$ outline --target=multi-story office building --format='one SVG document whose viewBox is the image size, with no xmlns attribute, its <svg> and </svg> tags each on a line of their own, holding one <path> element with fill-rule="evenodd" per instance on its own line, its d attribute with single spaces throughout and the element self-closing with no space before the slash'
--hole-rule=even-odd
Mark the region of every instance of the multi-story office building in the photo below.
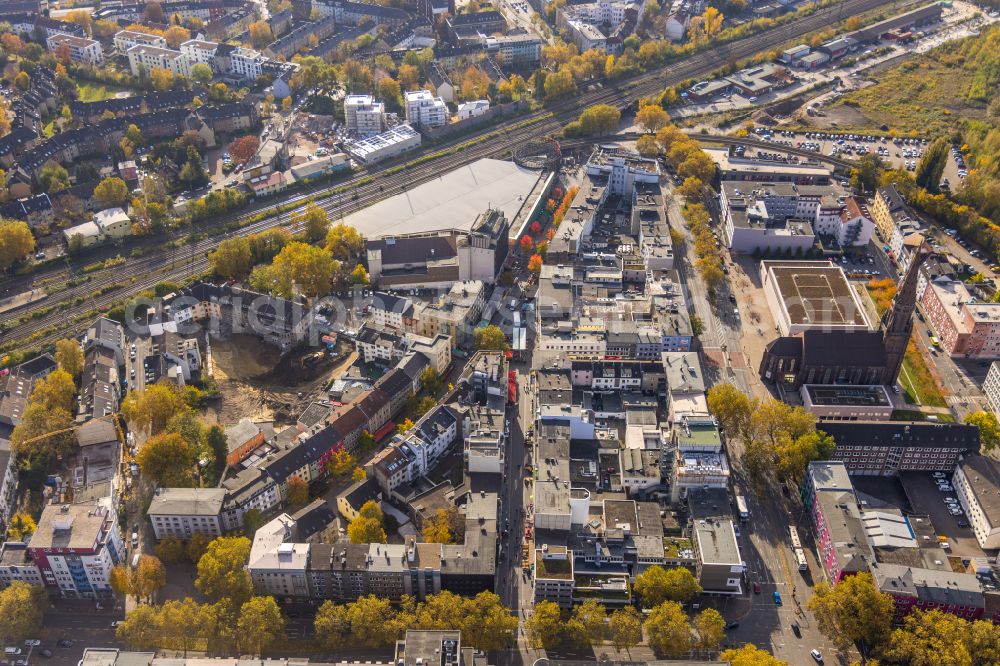
<svg viewBox="0 0 1000 666">
<path fill-rule="evenodd" d="M 952 472 L 962 457 L 980 451 L 979 428 L 970 425 L 950 423 L 880 421 L 852 421 L 820 421 L 818 427 L 833 437 L 836 443 L 834 458 L 843 463 L 850 474 L 886 476 L 894 476 L 902 472 L 926 472 L 935 471 Z"/>
</svg>

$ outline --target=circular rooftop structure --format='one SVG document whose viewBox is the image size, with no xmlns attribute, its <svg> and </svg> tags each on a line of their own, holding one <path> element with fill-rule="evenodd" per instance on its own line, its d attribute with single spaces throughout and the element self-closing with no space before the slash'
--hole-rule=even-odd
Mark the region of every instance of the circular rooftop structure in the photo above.
<svg viewBox="0 0 1000 666">
<path fill-rule="evenodd" d="M 514 162 L 523 168 L 553 170 L 557 168 L 561 157 L 561 150 L 558 142 L 553 139 L 528 141 L 513 148 L 512 155 Z"/>
</svg>

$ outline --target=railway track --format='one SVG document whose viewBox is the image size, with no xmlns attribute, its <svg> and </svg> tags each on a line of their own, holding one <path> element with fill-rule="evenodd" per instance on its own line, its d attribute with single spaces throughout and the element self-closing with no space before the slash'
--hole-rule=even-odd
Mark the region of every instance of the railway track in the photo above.
<svg viewBox="0 0 1000 666">
<path fill-rule="evenodd" d="M 617 84 L 595 84 L 571 100 L 517 119 L 518 127 L 460 150 L 456 147 L 475 139 L 477 135 L 467 135 L 433 146 L 432 152 L 456 150 L 421 164 L 398 170 L 398 162 L 376 165 L 332 186 L 296 194 L 302 201 L 310 197 L 335 220 L 397 193 L 432 179 L 437 175 L 485 157 L 501 156 L 520 142 L 557 133 L 584 108 L 597 104 L 607 104 L 625 108 L 642 98 L 657 94 L 666 87 L 707 75 L 723 65 L 739 61 L 844 19 L 890 3 L 886 0 L 845 0 L 837 5 L 821 9 L 796 21 L 724 45 Z M 35 304 L 21 313 L 57 305 L 51 312 L 12 327 L 0 336 L 0 344 L 8 346 L 13 342 L 34 345 L 47 344 L 78 331 L 79 319 L 101 309 L 105 309 L 124 297 L 147 290 L 164 281 L 179 281 L 205 271 L 208 266 L 207 253 L 225 239 L 248 235 L 276 227 L 292 228 L 291 217 L 306 207 L 303 205 L 250 224 L 238 230 L 190 243 L 187 247 L 170 249 L 148 256 L 127 259 L 127 263 L 113 270 L 105 270 L 88 281 Z M 243 220 L 273 207 L 269 204 L 254 207 L 235 218 Z M 61 275 L 72 276 L 70 268 L 39 275 L 40 279 L 48 280 Z M 110 292 L 95 296 L 95 292 L 122 285 Z M 753 139 L 739 139 L 742 144 L 755 145 Z M 773 144 L 760 142 L 763 147 L 778 148 Z M 496 131 L 488 128 L 480 136 Z"/>
</svg>

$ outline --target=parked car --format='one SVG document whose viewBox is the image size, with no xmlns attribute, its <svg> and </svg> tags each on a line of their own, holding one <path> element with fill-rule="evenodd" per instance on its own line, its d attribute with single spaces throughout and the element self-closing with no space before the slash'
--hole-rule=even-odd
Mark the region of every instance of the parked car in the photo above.
<svg viewBox="0 0 1000 666">
<path fill-rule="evenodd" d="M 799 624 L 796 622 L 791 623 L 791 628 L 793 632 L 797 638 L 801 638 L 801 632 Z"/>
<path fill-rule="evenodd" d="M 820 651 L 816 649 L 810 651 L 810 656 L 819 664 L 824 664 L 823 657 Z"/>
<path fill-rule="evenodd" d="M 46 649 L 41 649 L 39 652 L 40 656 L 47 658 L 52 657 L 53 653 L 50 649 L 44 648 Z"/>
</svg>

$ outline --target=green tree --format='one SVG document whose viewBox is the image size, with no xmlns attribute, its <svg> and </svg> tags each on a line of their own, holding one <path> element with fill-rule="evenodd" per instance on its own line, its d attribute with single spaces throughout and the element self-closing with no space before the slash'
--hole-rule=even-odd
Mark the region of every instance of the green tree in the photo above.
<svg viewBox="0 0 1000 666">
<path fill-rule="evenodd" d="M 221 474 L 225 467 L 228 453 L 228 444 L 224 429 L 220 426 L 216 424 L 208 428 L 205 432 L 204 440 L 207 450 L 211 452 L 217 476 Z"/>
<path fill-rule="evenodd" d="M 535 604 L 534 610 L 527 620 L 525 629 L 529 643 L 534 649 L 550 649 L 558 645 L 562 637 L 563 623 L 559 606 L 553 602 L 543 601 Z"/>
<path fill-rule="evenodd" d="M 635 578 L 635 591 L 646 607 L 658 606 L 666 601 L 687 602 L 701 592 L 702 588 L 688 569 L 683 567 L 674 567 L 667 569 L 657 566 L 651 566 Z"/>
<path fill-rule="evenodd" d="M 285 246 L 274 259 L 272 266 L 277 283 L 273 293 L 287 297 L 291 295 L 292 285 L 297 285 L 305 296 L 316 297 L 329 293 L 332 286 L 334 275 L 339 271 L 340 265 L 326 250 L 300 242 L 292 242 Z"/>
<path fill-rule="evenodd" d="M 270 596 L 257 596 L 249 599 L 241 605 L 237 629 L 241 638 L 240 642 L 244 649 L 250 649 L 251 654 L 260 656 L 268 648 L 284 637 L 284 618 L 274 598 Z"/>
<path fill-rule="evenodd" d="M 354 227 L 341 223 L 330 226 L 326 236 L 325 248 L 337 261 L 348 262 L 358 259 L 365 250 L 365 239 Z"/>
<path fill-rule="evenodd" d="M 1000 424 L 995 414 L 991 411 L 978 411 L 967 414 L 964 420 L 966 424 L 977 426 L 979 431 L 983 453 L 988 453 L 995 449 L 1000 442 Z"/>
<path fill-rule="evenodd" d="M 629 605 L 615 611 L 609 617 L 609 629 L 612 642 L 617 650 L 629 650 L 640 643 L 642 639 L 642 617 L 634 606 Z"/>
<path fill-rule="evenodd" d="M 246 237 L 237 237 L 223 240 L 215 250 L 209 253 L 208 258 L 212 270 L 221 277 L 229 279 L 237 279 L 246 277 L 249 273 L 252 263 L 250 240 Z"/>
<path fill-rule="evenodd" d="M 328 600 L 321 605 L 314 618 L 314 631 L 317 640 L 325 650 L 337 650 L 347 645 L 350 637 L 350 626 L 348 622 L 347 608 Z"/>
<path fill-rule="evenodd" d="M 182 600 L 168 600 L 159 608 L 158 624 L 165 637 L 169 639 L 172 646 L 183 651 L 185 657 L 189 649 L 193 649 L 198 642 L 207 638 L 206 628 L 210 623 L 205 615 L 210 612 L 210 608 L 197 603 L 188 596 Z"/>
<path fill-rule="evenodd" d="M 205 436 L 205 428 L 198 416 L 193 410 L 186 410 L 171 417 L 168 421 L 165 430 L 166 433 L 175 433 L 180 435 L 188 444 L 196 454 L 204 446 Z"/>
<path fill-rule="evenodd" d="M 948 139 L 940 136 L 930 144 L 917 164 L 914 177 L 917 185 L 932 192 L 937 192 L 944 169 L 947 163 L 950 146 Z"/>
<path fill-rule="evenodd" d="M 839 650 L 846 651 L 855 643 L 862 642 L 871 648 L 883 645 L 890 633 L 895 612 L 893 597 L 878 590 L 870 573 L 861 573 L 843 579 L 834 587 L 823 580 L 816 584 L 813 596 L 809 599 L 808 607 L 814 614 L 821 633 L 834 642 Z"/>
<path fill-rule="evenodd" d="M 326 237 L 329 226 L 329 218 L 325 210 L 311 202 L 306 207 L 302 212 L 294 213 L 291 220 L 293 226 L 297 226 L 301 225 L 306 238 L 309 242 L 315 242 Z"/>
<path fill-rule="evenodd" d="M 572 621 L 578 623 L 588 644 L 603 643 L 607 629 L 606 627 L 608 619 L 607 612 L 604 606 L 595 600 L 590 599 L 573 608 Z"/>
<path fill-rule="evenodd" d="M 721 660 L 730 664 L 730 666 L 788 666 L 788 662 L 777 659 L 767 652 L 750 643 L 746 643 L 742 647 L 725 650 L 720 656 Z"/>
<path fill-rule="evenodd" d="M 709 650 L 716 650 L 721 643 L 724 636 L 725 626 L 726 622 L 720 613 L 716 610 L 712 608 L 707 608 L 696 615 L 692 623 L 694 629 L 698 637 L 698 647 Z"/>
<path fill-rule="evenodd" d="M 578 120 L 581 133 L 586 136 L 598 136 L 612 133 L 617 129 L 621 114 L 619 108 L 605 104 L 599 104 L 588 108 L 581 113 Z"/>
<path fill-rule="evenodd" d="M 35 241 L 30 229 L 26 223 L 22 221 L 0 218 L 0 271 L 6 271 L 33 252 L 35 248 Z"/>
<path fill-rule="evenodd" d="M 93 192 L 93 196 L 97 201 L 99 205 L 106 208 L 108 207 L 121 206 L 127 201 L 129 192 L 128 187 L 122 179 L 117 177 L 106 177 L 96 186 Z"/>
<path fill-rule="evenodd" d="M 775 447 L 776 459 L 776 468 L 780 478 L 790 480 L 797 484 L 803 480 L 809 462 L 829 459 L 835 451 L 835 443 L 832 437 L 821 430 L 804 434 L 794 439 L 787 437 L 779 439 Z"/>
<path fill-rule="evenodd" d="M 189 487 L 193 485 L 192 471 L 196 452 L 179 433 L 161 433 L 152 437 L 142 446 L 136 459 L 143 474 L 151 478 L 159 487 Z"/>
<path fill-rule="evenodd" d="M 117 640 L 125 644 L 134 650 L 155 648 L 161 634 L 158 610 L 153 607 L 145 605 L 140 605 L 127 613 L 124 621 L 115 629 L 115 636 Z"/>
<path fill-rule="evenodd" d="M 192 80 L 203 85 L 208 84 L 213 79 L 213 73 L 211 67 L 204 63 L 197 63 L 192 66 L 190 74 Z"/>
<path fill-rule="evenodd" d="M 48 606 L 47 596 L 43 587 L 31 585 L 20 581 L 12 581 L 9 586 L 0 591 L 0 642 L 5 642 L 23 639 L 33 635 L 41 629 L 44 609 Z"/>
<path fill-rule="evenodd" d="M 704 331 L 704 325 L 703 321 L 700 316 L 693 314 L 690 317 L 690 321 L 693 337 L 699 337 Z"/>
<path fill-rule="evenodd" d="M 195 533 L 189 539 L 185 545 L 185 552 L 188 560 L 195 565 L 199 561 L 202 555 L 206 552 L 208 545 L 211 541 L 208 535 L 201 533 Z"/>
<path fill-rule="evenodd" d="M 164 430 L 168 421 L 174 416 L 189 409 L 184 395 L 176 386 L 165 384 L 155 384 L 151 386 L 146 386 L 143 390 L 130 392 L 123 401 L 121 407 L 122 414 L 134 429 L 148 432 L 152 435 L 158 434 Z"/>
<path fill-rule="evenodd" d="M 419 380 L 422 389 L 431 394 L 437 394 L 443 387 L 443 381 L 436 369 L 432 367 L 426 367 L 420 375 Z"/>
<path fill-rule="evenodd" d="M 489 652 L 495 652 L 506 648 L 513 644 L 518 626 L 517 617 L 509 612 L 497 594 L 484 590 L 471 599 L 463 599 L 461 617 L 461 629 L 463 641 L 477 649 Z"/>
<path fill-rule="evenodd" d="M 392 644 L 397 638 L 394 631 L 395 620 L 396 614 L 389 599 L 370 595 L 360 598 L 347 606 L 347 621 L 350 628 L 352 646 L 369 647 L 382 647 Z"/>
<path fill-rule="evenodd" d="M 82 371 L 84 358 L 82 349 L 79 343 L 72 339 L 67 339 L 58 340 L 55 346 L 55 359 L 59 367 L 74 378 L 78 378 Z"/>
<path fill-rule="evenodd" d="M 492 324 L 484 327 L 476 328 L 473 333 L 473 345 L 476 350 L 506 351 L 509 347 L 506 337 L 501 329 L 497 326 Z"/>
<path fill-rule="evenodd" d="M 219 537 L 210 543 L 205 553 L 198 562 L 197 569 L 198 574 L 195 584 L 198 590 L 214 601 L 228 599 L 235 605 L 240 605 L 251 597 L 253 592 L 253 584 L 249 573 L 245 568 L 249 558 L 251 543 L 246 537 Z"/>
<path fill-rule="evenodd" d="M 688 653 L 692 647 L 692 638 L 691 627 L 685 614 L 680 604 L 672 601 L 667 601 L 656 606 L 652 609 L 645 622 L 644 627 L 650 647 L 662 654 L 672 658 L 680 657 Z"/>
<path fill-rule="evenodd" d="M 369 274 L 362 264 L 357 264 L 351 273 L 351 283 L 360 286 L 367 286 L 370 282 Z"/>
<path fill-rule="evenodd" d="M 167 536 L 159 541 L 155 548 L 156 555 L 160 560 L 169 564 L 175 564 L 181 562 L 184 558 L 186 553 L 184 545 L 177 537 L 171 536 Z"/>
<path fill-rule="evenodd" d="M 37 178 L 39 185 L 43 191 L 51 195 L 62 191 L 66 189 L 71 185 L 69 175 L 65 168 L 57 164 L 51 164 L 44 167 L 40 170 Z"/>
</svg>

